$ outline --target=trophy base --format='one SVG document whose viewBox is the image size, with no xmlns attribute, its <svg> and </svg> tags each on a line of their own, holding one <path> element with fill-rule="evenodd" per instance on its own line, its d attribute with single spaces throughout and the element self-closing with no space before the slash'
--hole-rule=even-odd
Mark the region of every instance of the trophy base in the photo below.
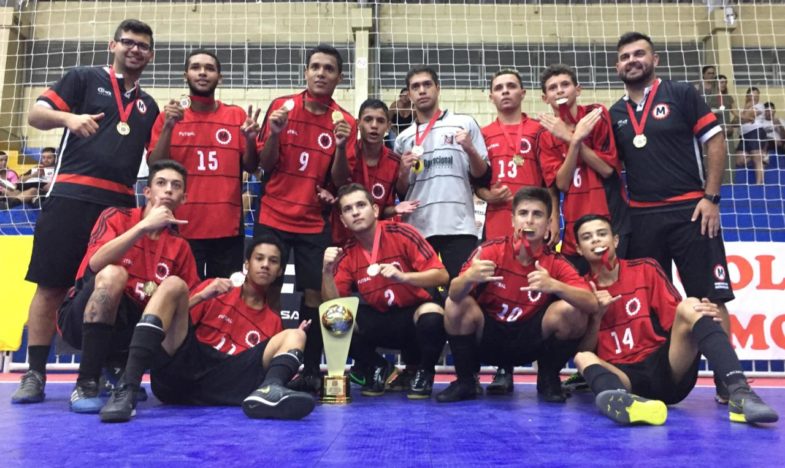
<svg viewBox="0 0 785 468">
<path fill-rule="evenodd" d="M 350 382 L 349 377 L 345 375 L 337 376 L 330 376 L 328 375 L 323 378 L 323 384 L 320 398 L 320 402 L 324 404 L 346 404 L 351 402 L 350 389 Z"/>
</svg>

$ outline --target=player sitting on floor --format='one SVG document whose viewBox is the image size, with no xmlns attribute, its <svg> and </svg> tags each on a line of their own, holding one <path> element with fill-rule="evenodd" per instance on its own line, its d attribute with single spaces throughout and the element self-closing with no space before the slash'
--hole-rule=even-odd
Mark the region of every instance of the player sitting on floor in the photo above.
<svg viewBox="0 0 785 468">
<path fill-rule="evenodd" d="M 459 276 L 451 282 L 445 312 L 445 322 L 458 378 L 448 388 L 437 395 L 437 402 L 451 402 L 475 398 L 479 391 L 475 374 L 479 369 L 480 361 L 500 366 L 509 366 L 538 361 L 537 391 L 549 402 L 564 402 L 566 398 L 560 387 L 559 371 L 575 352 L 588 324 L 588 316 L 596 311 L 597 303 L 588 285 L 571 264 L 560 255 L 548 250 L 546 239 L 552 207 L 550 194 L 542 187 L 523 187 L 515 194 L 512 205 L 513 235 L 488 241 L 478 247 L 463 267 Z"/>
<path fill-rule="evenodd" d="M 575 363 L 596 395 L 595 402 L 601 413 L 621 424 L 663 424 L 667 417 L 666 404 L 674 404 L 684 399 L 696 385 L 700 355 L 704 355 L 723 380 L 730 392 L 729 412 L 731 421 L 754 423 L 776 422 L 779 416 L 751 390 L 744 375 L 739 361 L 719 323 L 718 307 L 706 299 L 688 298 L 683 300 L 657 262 L 651 259 L 625 260 L 615 258 L 619 238 L 613 232 L 608 218 L 597 215 L 585 215 L 575 223 L 575 232 L 579 251 L 590 264 L 592 286 L 600 306 L 600 312 L 591 318 L 587 342 L 596 344 L 597 353 L 583 352 L 576 354 Z"/>
<path fill-rule="evenodd" d="M 201 283 L 190 297 L 187 285 L 181 281 L 171 281 L 161 285 L 157 294 L 151 299 L 135 329 L 125 372 L 108 403 L 100 410 L 101 420 L 105 422 L 126 422 L 133 416 L 136 403 L 134 396 L 146 369 L 151 367 L 151 383 L 154 394 L 164 403 L 199 405 L 242 405 L 244 411 L 250 418 L 300 419 L 312 411 L 315 403 L 312 395 L 288 389 L 284 386 L 298 370 L 306 338 L 304 330 L 311 322 L 302 322 L 300 328 L 283 330 L 280 317 L 267 305 L 266 290 L 283 273 L 280 244 L 274 238 L 262 236 L 254 239 L 246 251 L 245 267 L 248 273 L 241 287 L 233 287 L 229 279 L 222 278 L 207 280 Z"/>
<path fill-rule="evenodd" d="M 431 396 L 436 364 L 446 340 L 444 329 L 443 309 L 431 300 L 431 296 L 425 289 L 447 284 L 449 278 L 446 270 L 433 249 L 417 230 L 407 224 L 390 221 L 378 221 L 379 207 L 372 199 L 372 195 L 360 184 L 348 184 L 339 189 L 337 202 L 342 223 L 351 232 L 352 237 L 343 248 L 330 247 L 325 251 L 323 264 L 322 297 L 327 300 L 350 295 L 354 286 L 364 301 L 358 311 L 357 330 L 352 338 L 351 355 L 361 366 L 370 364 L 374 369 L 371 380 L 363 387 L 362 395 L 376 396 L 384 393 L 386 381 L 391 378 L 394 366 L 375 351 L 376 346 L 398 349 L 416 346 L 420 354 L 419 365 L 411 381 L 407 394 L 408 399 L 425 399 Z"/>
</svg>

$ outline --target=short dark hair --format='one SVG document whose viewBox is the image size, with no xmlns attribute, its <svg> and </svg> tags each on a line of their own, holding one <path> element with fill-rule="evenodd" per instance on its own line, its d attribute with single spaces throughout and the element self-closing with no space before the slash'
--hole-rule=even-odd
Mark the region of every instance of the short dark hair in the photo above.
<svg viewBox="0 0 785 468">
<path fill-rule="evenodd" d="M 653 53 L 655 49 L 654 45 L 651 39 L 648 35 L 638 32 L 625 32 L 619 39 L 617 43 L 617 51 L 622 47 L 626 45 L 637 41 L 642 40 L 646 41 L 650 46 Z"/>
<path fill-rule="evenodd" d="M 132 32 L 137 34 L 150 36 L 150 46 L 153 47 L 154 45 L 153 33 L 152 29 L 148 24 L 136 19 L 126 19 L 119 24 L 114 34 L 114 41 L 120 41 L 122 32 Z"/>
<path fill-rule="evenodd" d="M 188 70 L 190 63 L 191 58 L 197 55 L 207 55 L 211 57 L 215 60 L 217 68 L 218 73 L 221 74 L 221 63 L 216 54 L 210 51 L 203 49 L 197 49 L 190 52 L 186 58 L 185 63 L 185 70 Z"/>
<path fill-rule="evenodd" d="M 6 151 L 0 150 L 0 156 L 8 156 L 8 153 Z"/>
<path fill-rule="evenodd" d="M 317 53 L 320 53 L 332 56 L 336 59 L 337 67 L 339 73 L 342 73 L 343 59 L 339 51 L 335 47 L 325 44 L 320 44 L 307 51 L 306 57 L 306 68 L 310 65 L 310 61 L 313 55 Z"/>
<path fill-rule="evenodd" d="M 45 147 L 41 149 L 41 153 L 50 152 L 55 154 L 55 156 L 57 152 L 56 148 L 52 147 Z"/>
<path fill-rule="evenodd" d="M 383 111 L 386 117 L 389 110 L 388 106 L 382 101 L 378 99 L 373 98 L 369 98 L 364 101 L 361 105 L 359 109 L 358 116 L 358 121 L 366 109 L 378 109 Z"/>
<path fill-rule="evenodd" d="M 526 200 L 541 201 L 546 207 L 546 213 L 548 217 L 550 217 L 553 209 L 551 196 L 548 190 L 542 187 L 530 186 L 524 186 L 516 192 L 512 204 L 513 212 L 522 201 Z"/>
<path fill-rule="evenodd" d="M 262 234 L 254 237 L 247 245 L 245 251 L 245 260 L 249 261 L 256 247 L 261 244 L 269 244 L 274 246 L 278 249 L 281 260 L 282 268 L 285 268 L 284 261 L 284 247 L 280 240 L 269 234 Z"/>
<path fill-rule="evenodd" d="M 546 87 L 546 83 L 551 77 L 562 75 L 568 75 L 572 82 L 576 87 L 578 84 L 577 76 L 573 68 L 565 64 L 551 64 L 540 74 L 540 80 L 542 92 L 545 93 Z"/>
<path fill-rule="evenodd" d="M 341 205 L 341 199 L 346 196 L 352 193 L 358 192 L 362 192 L 366 197 L 371 204 L 375 204 L 375 203 L 371 194 L 366 187 L 358 183 L 352 183 L 341 186 L 338 190 L 336 196 L 336 207 L 340 213 Z"/>
<path fill-rule="evenodd" d="M 430 75 L 435 85 L 439 86 L 439 80 L 438 75 L 435 69 L 430 66 L 426 65 L 418 65 L 413 67 L 408 71 L 405 79 L 406 81 L 406 88 L 408 91 L 409 87 L 411 78 L 416 74 L 427 73 Z"/>
<path fill-rule="evenodd" d="M 769 109 L 776 110 L 776 107 L 774 103 L 769 101 L 770 102 L 766 102 L 763 104 L 764 108 Z"/>
<path fill-rule="evenodd" d="M 723 80 L 721 79 L 727 80 L 727 76 L 720 74 L 719 74 L 717 78 L 719 80 Z"/>
<path fill-rule="evenodd" d="M 183 178 L 183 183 L 185 187 L 187 180 L 187 172 L 184 166 L 178 162 L 174 160 L 168 159 L 162 159 L 154 162 L 149 166 L 148 181 L 148 185 L 150 181 L 152 181 L 155 175 L 162 170 L 167 169 L 171 169 L 179 173 Z"/>
<path fill-rule="evenodd" d="M 752 92 L 756 92 L 760 93 L 760 89 L 758 87 L 754 86 L 751 87 L 747 89 L 745 94 L 751 94 Z"/>
<path fill-rule="evenodd" d="M 703 66 L 701 71 L 701 75 L 705 74 L 707 70 L 711 69 L 715 69 L 715 73 L 716 71 L 716 66 L 714 65 L 707 65 Z"/>
<path fill-rule="evenodd" d="M 611 221 L 608 217 L 602 215 L 590 213 L 583 216 L 578 219 L 573 226 L 573 228 L 575 239 L 578 239 L 578 233 L 582 225 L 592 221 L 600 220 L 608 224 L 611 230 L 611 234 L 615 234 L 613 228 Z"/>
<path fill-rule="evenodd" d="M 510 68 L 507 68 L 496 71 L 493 75 L 489 82 L 489 86 L 492 91 L 493 87 L 493 83 L 498 76 L 507 75 L 512 75 L 516 78 L 519 83 L 520 87 L 523 88 L 523 84 L 521 75 L 517 70 Z"/>
</svg>

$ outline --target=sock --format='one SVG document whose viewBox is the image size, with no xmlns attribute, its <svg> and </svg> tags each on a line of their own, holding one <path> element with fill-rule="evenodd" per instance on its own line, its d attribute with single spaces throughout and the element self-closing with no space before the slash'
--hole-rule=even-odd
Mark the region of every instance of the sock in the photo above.
<svg viewBox="0 0 785 468">
<path fill-rule="evenodd" d="M 607 390 L 626 390 L 620 378 L 615 374 L 601 365 L 597 364 L 592 364 L 584 369 L 582 374 L 595 395 Z"/>
<path fill-rule="evenodd" d="M 274 356 L 270 363 L 269 369 L 266 371 L 262 386 L 273 384 L 283 385 L 289 381 L 298 370 L 300 365 L 300 360 L 294 351 L 300 350 L 291 350 L 291 351 Z"/>
<path fill-rule="evenodd" d="M 88 380 L 93 379 L 97 382 L 100 377 L 101 370 L 105 360 L 110 352 L 112 347 L 113 331 L 114 326 L 106 323 L 83 323 L 82 351 L 77 383 Z"/>
<path fill-rule="evenodd" d="M 693 325 L 692 333 L 700 351 L 707 359 L 713 369 L 731 393 L 742 388 L 749 388 L 738 358 L 731 346 L 727 335 L 718 323 L 708 316 L 703 316 Z"/>
<path fill-rule="evenodd" d="M 416 323 L 416 329 L 417 341 L 421 350 L 420 368 L 431 373 L 435 372 L 435 366 L 442 352 L 447 336 L 444 327 L 444 315 L 437 313 L 426 313 L 421 315 Z"/>
<path fill-rule="evenodd" d="M 300 308 L 301 321 L 310 319 L 312 323 L 310 327 L 306 333 L 307 337 L 306 345 L 304 351 L 304 372 L 318 374 L 320 365 L 323 346 L 323 341 L 319 319 L 318 308 L 306 306 L 302 301 Z"/>
<path fill-rule="evenodd" d="M 149 369 L 154 354 L 165 337 L 165 333 L 162 322 L 157 316 L 150 314 L 144 314 L 135 327 L 132 339 L 129 348 L 129 354 L 122 382 L 136 387 L 140 386 L 143 374 L 148 367 Z"/>
<path fill-rule="evenodd" d="M 552 336 L 546 342 L 543 350 L 537 360 L 538 364 L 538 371 L 554 373 L 558 374 L 566 364 L 568 360 L 576 354 L 581 339 L 567 340 L 559 340 Z"/>
<path fill-rule="evenodd" d="M 474 333 L 466 335 L 448 335 L 451 351 L 453 358 L 457 377 L 460 382 L 474 384 L 476 366 L 479 361 L 476 338 Z"/>
<path fill-rule="evenodd" d="M 376 351 L 375 346 L 368 342 L 365 337 L 358 333 L 354 333 L 352 337 L 349 353 L 349 357 L 356 361 L 360 368 L 369 369 L 373 367 L 378 367 L 385 366 L 388 361 Z"/>
<path fill-rule="evenodd" d="M 28 347 L 28 356 L 30 369 L 38 372 L 45 376 L 46 373 L 46 362 L 47 362 L 51 347 L 50 345 L 32 345 Z"/>
</svg>

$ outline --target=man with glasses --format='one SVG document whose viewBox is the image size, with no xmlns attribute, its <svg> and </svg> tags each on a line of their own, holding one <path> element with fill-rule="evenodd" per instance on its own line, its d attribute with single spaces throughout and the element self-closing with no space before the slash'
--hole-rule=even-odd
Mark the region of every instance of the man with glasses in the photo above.
<svg viewBox="0 0 785 468">
<path fill-rule="evenodd" d="M 45 367 L 55 329 L 55 314 L 75 276 L 86 249 L 92 228 L 102 211 L 108 206 L 131 207 L 135 205 L 134 185 L 143 154 L 159 109 L 152 97 L 141 90 L 138 82 L 143 71 L 153 57 L 153 33 L 149 25 L 137 20 L 127 19 L 118 26 L 108 48 L 114 57 L 111 66 L 95 67 L 78 67 L 71 70 L 40 96 L 29 112 L 28 123 L 35 128 L 43 130 L 65 127 L 60 146 L 60 157 L 54 178 L 36 224 L 32 255 L 26 279 L 38 285 L 29 308 L 28 329 L 28 352 L 30 369 L 22 378 L 20 387 L 12 396 L 12 403 L 36 403 L 44 400 Z M 84 329 L 85 336 L 103 333 L 99 324 Z"/>
</svg>

